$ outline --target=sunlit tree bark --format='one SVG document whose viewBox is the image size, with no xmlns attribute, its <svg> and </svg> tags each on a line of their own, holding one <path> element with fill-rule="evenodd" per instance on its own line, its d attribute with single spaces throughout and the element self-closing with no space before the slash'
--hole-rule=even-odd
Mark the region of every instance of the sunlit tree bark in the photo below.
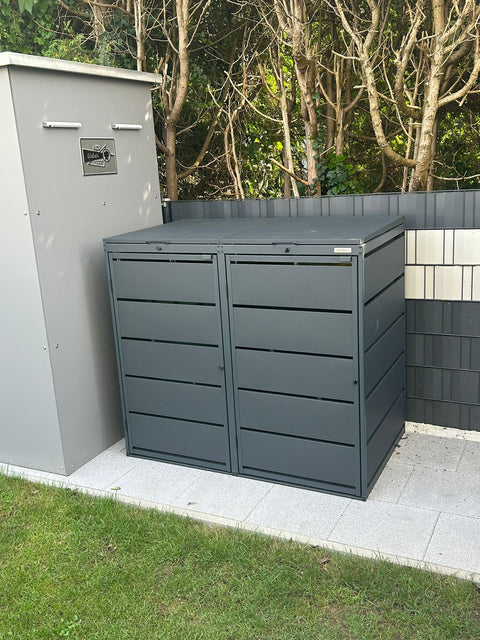
<svg viewBox="0 0 480 640">
<path fill-rule="evenodd" d="M 364 86 L 368 95 L 372 123 L 378 145 L 387 158 L 398 164 L 410 169 L 409 191 L 431 189 L 434 163 L 436 122 L 440 109 L 454 101 L 462 101 L 476 86 L 480 70 L 480 45 L 479 36 L 480 4 L 474 0 L 435 0 L 404 3 L 402 24 L 397 25 L 403 35 L 398 46 L 394 51 L 393 82 L 390 81 L 388 62 L 390 39 L 385 30 L 392 4 L 369 0 L 354 3 L 347 0 L 335 0 L 332 4 L 355 47 L 355 55 L 361 66 Z M 407 136 L 413 137 L 413 144 L 408 144 L 408 154 L 398 153 L 387 139 L 382 118 L 382 104 L 386 99 L 394 103 L 398 120 Z M 389 95 L 383 95 L 380 88 L 383 83 L 389 87 Z"/>
</svg>

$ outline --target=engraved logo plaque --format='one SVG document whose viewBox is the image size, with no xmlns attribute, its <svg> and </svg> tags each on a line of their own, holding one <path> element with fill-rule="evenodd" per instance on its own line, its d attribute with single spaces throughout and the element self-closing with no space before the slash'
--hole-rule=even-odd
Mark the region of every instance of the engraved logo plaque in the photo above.
<svg viewBox="0 0 480 640">
<path fill-rule="evenodd" d="M 83 172 L 84 176 L 106 174 L 117 174 L 117 163 L 115 146 L 115 142 L 113 138 L 80 138 L 80 144 Z"/>
</svg>

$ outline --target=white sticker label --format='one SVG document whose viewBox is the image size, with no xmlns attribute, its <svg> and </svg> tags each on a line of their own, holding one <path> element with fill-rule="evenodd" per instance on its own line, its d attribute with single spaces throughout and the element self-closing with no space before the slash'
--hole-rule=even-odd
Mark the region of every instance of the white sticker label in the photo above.
<svg viewBox="0 0 480 640">
<path fill-rule="evenodd" d="M 352 248 L 350 247 L 335 247 L 334 249 L 334 253 L 337 254 L 351 254 L 352 252 Z"/>
</svg>

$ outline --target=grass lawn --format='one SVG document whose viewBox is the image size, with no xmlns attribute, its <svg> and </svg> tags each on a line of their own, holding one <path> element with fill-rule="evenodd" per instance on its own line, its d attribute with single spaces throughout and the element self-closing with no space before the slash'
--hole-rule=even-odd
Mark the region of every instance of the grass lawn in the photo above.
<svg viewBox="0 0 480 640">
<path fill-rule="evenodd" d="M 0 475 L 0 639 L 31 640 L 77 639 L 82 640 L 294 640 L 313 639 L 480 640 L 480 594 L 478 588 L 468 582 L 386 563 L 346 556 L 290 542 L 282 542 L 254 534 L 208 526 L 172 515 L 131 507 L 113 500 L 93 498 L 70 490 L 58 489 Z"/>
</svg>

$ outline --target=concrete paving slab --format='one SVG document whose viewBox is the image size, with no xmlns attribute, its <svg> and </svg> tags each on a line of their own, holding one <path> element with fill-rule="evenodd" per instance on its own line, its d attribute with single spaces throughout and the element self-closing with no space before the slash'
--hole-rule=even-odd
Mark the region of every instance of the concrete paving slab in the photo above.
<svg viewBox="0 0 480 640">
<path fill-rule="evenodd" d="M 162 504 L 170 504 L 173 500 L 194 483 L 204 477 L 206 472 L 197 469 L 147 460 L 143 460 L 141 465 L 128 472 L 115 481 L 119 495 L 127 496 L 146 500 Z"/>
<path fill-rule="evenodd" d="M 275 484 L 250 514 L 247 518 L 247 522 L 271 529 L 308 536 L 327 539 L 351 500 L 347 498 L 314 492 L 292 487 Z"/>
<path fill-rule="evenodd" d="M 480 442 L 466 442 L 464 451 L 458 467 L 458 469 L 464 471 L 468 472 L 472 474 L 480 475 Z"/>
<path fill-rule="evenodd" d="M 398 500 L 399 504 L 408 505 L 472 517 L 480 517 L 480 473 L 474 474 L 468 469 L 460 469 L 456 471 L 419 467 L 413 472 L 406 484 Z"/>
<path fill-rule="evenodd" d="M 108 449 L 73 473 L 69 476 L 63 478 L 65 485 L 77 485 L 104 490 L 110 488 L 110 485 L 114 484 L 125 474 L 133 469 L 139 469 L 145 461 L 138 458 L 128 457 L 120 451 Z M 56 477 L 60 479 L 61 475 Z"/>
<path fill-rule="evenodd" d="M 369 496 L 368 500 L 378 500 L 388 502 L 397 502 L 402 492 L 414 469 L 412 465 L 403 464 L 399 463 L 394 460 L 390 460 L 384 469 L 377 481 Z"/>
<path fill-rule="evenodd" d="M 457 468 L 463 453 L 465 446 L 465 441 L 461 440 L 445 438 L 437 436 L 426 436 L 420 433 L 408 433 L 403 436 L 399 442 L 394 455 L 394 459 L 398 462 L 407 465 L 421 466 L 454 470 Z"/>
<path fill-rule="evenodd" d="M 480 519 L 442 513 L 440 516 L 425 556 L 425 561 L 469 572 L 480 574 L 480 554 L 479 550 L 480 532 Z"/>
<path fill-rule="evenodd" d="M 332 541 L 416 560 L 423 559 L 440 512 L 373 500 L 362 503 L 353 501 L 350 503 L 329 537 Z"/>
<path fill-rule="evenodd" d="M 174 506 L 200 512 L 217 515 L 242 521 L 248 516 L 272 487 L 271 483 L 213 472 L 209 472 L 174 499 L 171 503 Z"/>
</svg>

